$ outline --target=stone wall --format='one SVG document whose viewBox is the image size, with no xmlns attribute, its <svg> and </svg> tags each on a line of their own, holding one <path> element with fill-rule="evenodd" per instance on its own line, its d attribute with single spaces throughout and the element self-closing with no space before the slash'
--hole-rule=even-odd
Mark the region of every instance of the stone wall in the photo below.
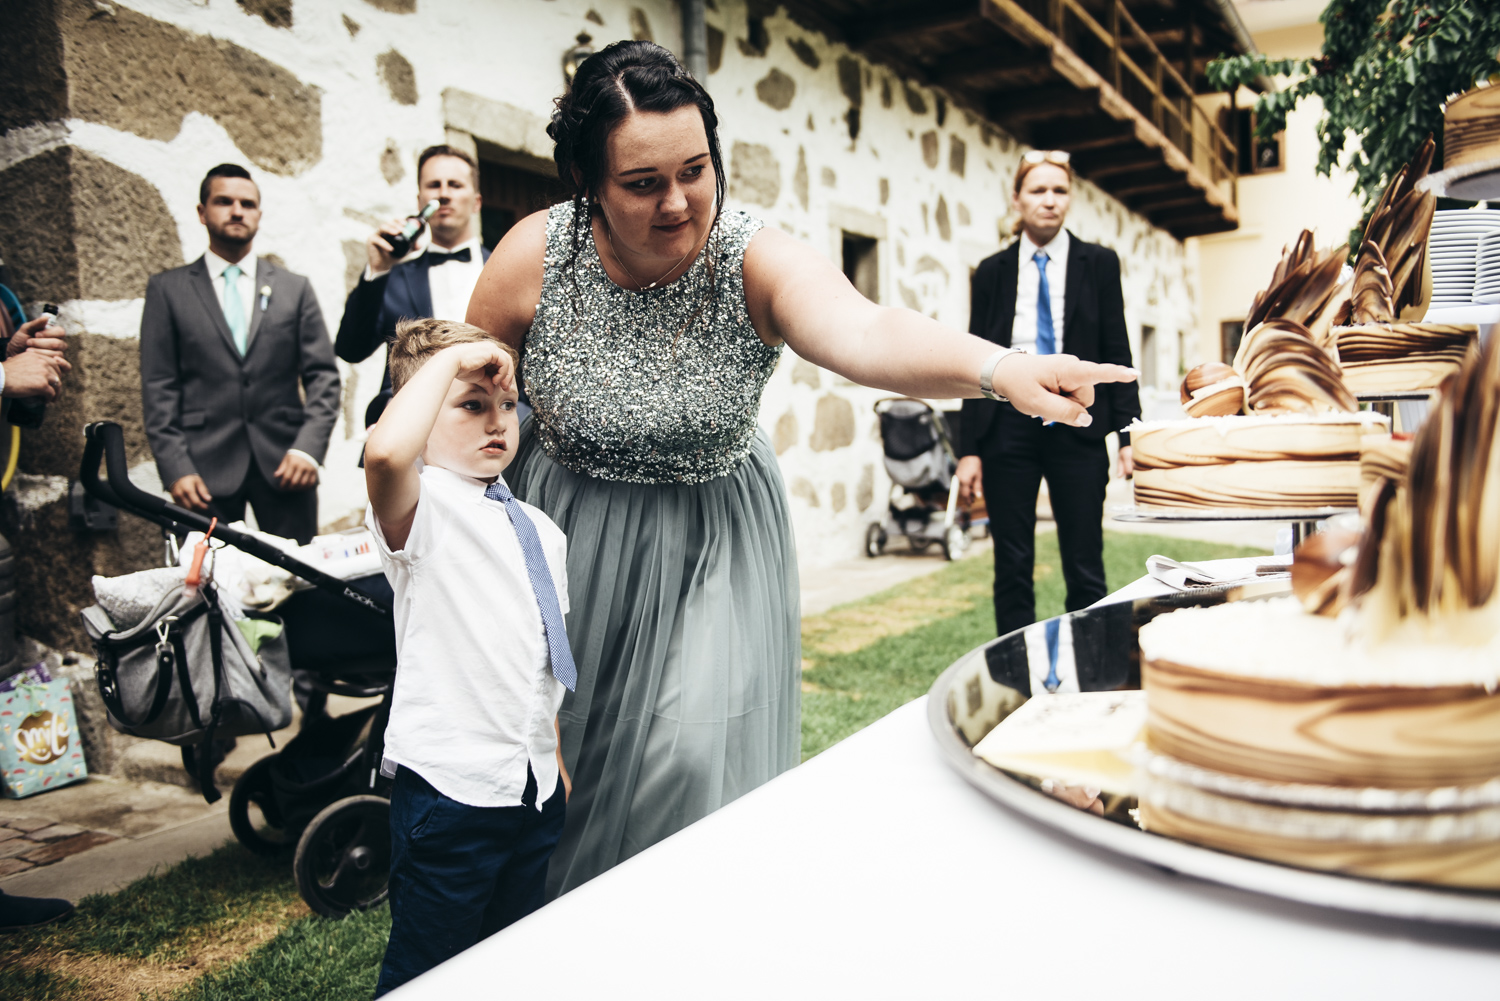
<svg viewBox="0 0 1500 1001">
<path fill-rule="evenodd" d="M 545 171 L 550 153 L 542 128 L 562 83 L 561 56 L 586 31 L 596 47 L 623 37 L 648 37 L 680 50 L 680 10 L 673 0 L 522 0 L 503 5 L 467 0 L 388 0 L 219 2 L 34 0 L 0 6 L 0 33 L 14 57 L 0 64 L 0 250 L 24 299 L 64 301 L 78 367 L 43 430 L 26 434 L 21 462 L 31 488 L 9 523 L 34 535 L 16 540 L 25 565 L 78 568 L 40 575 L 22 614 L 29 632 L 57 648 L 78 648 L 75 606 L 87 598 L 86 575 L 155 561 L 154 535 L 137 525 L 107 537 L 77 536 L 66 528 L 57 487 L 76 474 L 80 422 L 107 416 L 126 424 L 140 482 L 153 479 L 140 430 L 134 352 L 146 276 L 201 255 L 207 240 L 195 212 L 198 182 L 208 167 L 228 160 L 247 164 L 261 187 L 265 215 L 256 248 L 311 278 L 330 328 L 335 328 L 370 228 L 415 206 L 415 155 L 431 142 L 458 142 L 502 163 Z M 969 272 L 1006 239 L 1009 183 L 1022 150 L 1013 140 L 947 99 L 804 29 L 766 3 L 719 0 L 708 11 L 712 92 L 719 106 L 732 206 L 748 209 L 838 260 L 845 231 L 876 240 L 878 298 L 962 328 L 967 323 Z M 804 566 L 851 558 L 888 493 L 871 405 L 885 394 L 856 387 L 787 353 L 764 397 L 762 421 L 781 458 Z M 1076 191 L 1070 228 L 1121 252 L 1129 326 L 1154 325 L 1166 350 L 1194 323 L 1196 313 L 1181 245 L 1085 182 Z M 363 508 L 360 413 L 380 383 L 380 354 L 357 366 L 342 365 L 347 395 L 319 491 L 324 524 L 352 524 Z"/>
</svg>

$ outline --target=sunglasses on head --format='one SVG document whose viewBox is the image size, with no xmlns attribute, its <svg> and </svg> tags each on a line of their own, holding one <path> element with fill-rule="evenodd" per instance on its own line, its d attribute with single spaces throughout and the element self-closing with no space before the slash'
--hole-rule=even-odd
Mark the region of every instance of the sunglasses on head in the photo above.
<svg viewBox="0 0 1500 1001">
<path fill-rule="evenodd" d="M 1070 154 L 1066 151 L 1056 150 L 1045 151 L 1041 150 L 1030 150 L 1023 155 L 1023 162 L 1034 165 L 1048 162 L 1059 165 L 1069 165 L 1071 158 Z"/>
</svg>

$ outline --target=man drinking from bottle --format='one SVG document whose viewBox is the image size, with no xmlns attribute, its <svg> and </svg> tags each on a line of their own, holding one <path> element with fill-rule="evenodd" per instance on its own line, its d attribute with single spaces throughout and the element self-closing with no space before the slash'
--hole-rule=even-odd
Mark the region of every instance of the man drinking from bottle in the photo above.
<svg viewBox="0 0 1500 1001">
<path fill-rule="evenodd" d="M 410 253 L 424 234 L 419 228 L 403 255 L 397 256 L 402 237 L 420 221 L 417 216 L 392 220 L 381 226 L 366 242 L 368 266 L 349 295 L 334 347 L 337 356 L 353 364 L 364 360 L 394 337 L 397 320 L 430 317 L 461 322 L 466 318 L 469 299 L 490 252 L 480 244 L 478 225 L 480 206 L 477 164 L 467 152 L 445 144 L 427 147 L 418 157 L 418 210 L 435 200 L 439 205 L 424 227 L 431 235 L 424 249 Z M 391 379 L 387 368 L 380 392 L 366 407 L 365 426 L 374 425 L 391 397 Z"/>
</svg>

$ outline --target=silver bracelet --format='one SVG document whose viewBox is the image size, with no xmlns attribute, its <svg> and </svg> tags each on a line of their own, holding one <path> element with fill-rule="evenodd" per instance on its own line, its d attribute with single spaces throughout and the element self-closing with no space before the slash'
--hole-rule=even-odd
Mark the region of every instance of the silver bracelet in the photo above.
<svg viewBox="0 0 1500 1001">
<path fill-rule="evenodd" d="M 992 375 L 999 362 L 1008 355 L 1018 353 L 1024 353 L 1020 349 L 1008 348 L 1001 348 L 985 359 L 981 365 L 979 379 L 979 387 L 982 395 L 987 398 L 999 402 L 1009 402 L 1008 398 L 998 395 L 993 388 Z"/>
</svg>

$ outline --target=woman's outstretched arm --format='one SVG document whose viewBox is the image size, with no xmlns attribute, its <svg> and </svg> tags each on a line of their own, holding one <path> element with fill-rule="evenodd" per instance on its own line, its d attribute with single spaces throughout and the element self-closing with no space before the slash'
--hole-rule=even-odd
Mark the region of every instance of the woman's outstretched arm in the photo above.
<svg viewBox="0 0 1500 1001">
<path fill-rule="evenodd" d="M 769 226 L 753 238 L 744 261 L 745 288 L 752 322 L 761 337 L 771 343 L 785 341 L 799 356 L 863 385 L 922 398 L 972 398 L 980 396 L 980 367 L 997 351 L 994 342 L 944 326 L 912 310 L 883 307 L 867 301 L 832 263 L 808 246 Z M 1004 357 L 992 372 L 993 388 L 1024 413 L 1077 426 L 1087 426 L 1096 383 L 1135 381 L 1135 369 L 1084 362 L 1070 355 L 1015 354 Z"/>
</svg>

